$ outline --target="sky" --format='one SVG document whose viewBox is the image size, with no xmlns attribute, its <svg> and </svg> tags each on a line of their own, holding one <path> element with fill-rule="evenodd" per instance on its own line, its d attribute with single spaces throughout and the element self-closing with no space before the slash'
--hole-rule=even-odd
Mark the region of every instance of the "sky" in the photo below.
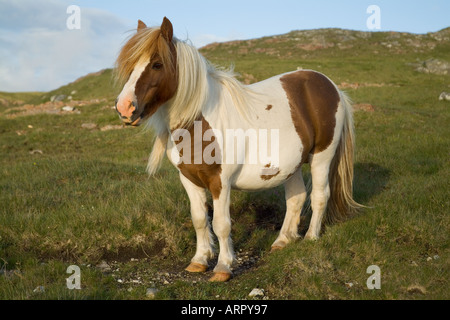
<svg viewBox="0 0 450 320">
<path fill-rule="evenodd" d="M 326 28 L 339 28 L 366 31 L 398 31 L 416 33 L 434 32 L 450 26 L 450 0 L 338 0 L 270 0 L 127 0 L 123 1 L 99 0 L 0 0 L 0 91 L 50 91 L 91 72 L 113 67 L 117 54 L 127 38 L 134 33 L 139 18 L 149 26 L 160 25 L 164 16 L 172 21 L 177 39 L 189 40 L 198 48 L 210 43 L 256 38 L 286 33 L 295 30 Z M 379 7 L 379 29 L 369 30 L 367 21 L 375 13 L 366 11 L 371 4 Z M 77 13 L 68 9 L 72 4 L 79 7 L 79 21 L 74 18 Z"/>
</svg>

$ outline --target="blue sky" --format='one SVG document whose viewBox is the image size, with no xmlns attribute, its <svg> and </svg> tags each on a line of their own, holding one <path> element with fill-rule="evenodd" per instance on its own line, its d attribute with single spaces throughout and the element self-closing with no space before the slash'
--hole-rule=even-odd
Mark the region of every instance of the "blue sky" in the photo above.
<svg viewBox="0 0 450 320">
<path fill-rule="evenodd" d="M 209 34 L 216 37 L 229 39 L 235 37 L 246 39 L 288 32 L 292 30 L 336 27 L 341 28 L 367 31 L 366 22 L 369 15 L 366 11 L 367 7 L 374 4 L 380 7 L 382 20 L 381 31 L 403 31 L 417 33 L 423 33 L 437 31 L 450 25 L 450 0 L 432 0 L 426 1 L 406 0 L 316 0 L 312 1 L 292 0 L 228 0 L 224 1 L 210 0 L 163 0 L 155 1 L 131 0 L 126 2 L 101 0 L 93 1 L 75 1 L 81 6 L 101 8 L 115 14 L 134 26 L 138 18 L 151 25 L 159 24 L 163 17 L 167 16 L 174 24 L 176 34 L 181 38 L 187 36 L 194 38 L 203 34 Z"/>
<path fill-rule="evenodd" d="M 254 38 L 285 33 L 294 30 L 324 28 L 331 27 L 367 31 L 366 21 L 370 15 L 366 11 L 370 5 L 377 5 L 381 11 L 381 31 L 402 31 L 416 33 L 435 32 L 450 25 L 450 0 L 407 1 L 403 0 L 316 0 L 312 1 L 294 0 L 224 0 L 129 0 L 123 1 L 89 0 L 0 0 L 0 91 L 46 91 L 54 89 L 90 72 L 113 66 L 114 61 L 120 47 L 140 18 L 150 26 L 160 24 L 165 15 L 173 22 L 176 37 L 183 40 L 190 39 L 197 48 L 212 42 Z M 81 29 L 67 30 L 66 21 L 69 16 L 65 10 L 73 3 L 81 8 Z"/>
</svg>

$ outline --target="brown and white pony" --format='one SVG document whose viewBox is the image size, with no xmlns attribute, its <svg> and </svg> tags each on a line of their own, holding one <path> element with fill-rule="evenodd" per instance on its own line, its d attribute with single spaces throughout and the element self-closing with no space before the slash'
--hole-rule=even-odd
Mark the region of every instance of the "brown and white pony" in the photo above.
<svg viewBox="0 0 450 320">
<path fill-rule="evenodd" d="M 310 70 L 301 70 L 285 73 L 248 86 L 237 81 L 233 73 L 214 67 L 191 45 L 174 37 L 172 23 L 165 17 L 160 27 L 149 28 L 139 20 L 137 31 L 122 48 L 116 63 L 117 77 L 125 83 L 116 103 L 116 109 L 125 124 L 138 125 L 145 122 L 155 130 L 156 138 L 148 163 L 149 174 L 156 173 L 165 153 L 179 171 L 181 181 L 190 199 L 192 220 L 196 231 L 197 241 L 196 252 L 186 270 L 192 272 L 207 271 L 208 261 L 213 255 L 213 244 L 207 212 L 206 189 L 212 194 L 214 212 L 212 226 L 219 242 L 219 256 L 211 281 L 226 281 L 231 278 L 234 255 L 231 238 L 230 189 L 254 191 L 284 185 L 287 210 L 279 236 L 272 245 L 272 249 L 280 249 L 297 238 L 301 210 L 307 196 L 301 169 L 304 163 L 310 163 L 312 180 L 311 205 L 313 213 L 305 239 L 318 239 L 324 216 L 330 221 L 342 220 L 361 207 L 352 197 L 354 135 L 351 104 L 346 96 L 323 74 Z"/>
</svg>

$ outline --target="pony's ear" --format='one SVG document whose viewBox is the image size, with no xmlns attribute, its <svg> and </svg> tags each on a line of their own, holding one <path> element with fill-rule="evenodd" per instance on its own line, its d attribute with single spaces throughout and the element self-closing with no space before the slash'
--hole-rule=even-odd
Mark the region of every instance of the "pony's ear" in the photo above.
<svg viewBox="0 0 450 320">
<path fill-rule="evenodd" d="M 173 28 L 172 24 L 168 18 L 164 17 L 162 24 L 160 28 L 161 33 L 165 40 L 170 43 L 172 41 L 173 37 Z"/>
<path fill-rule="evenodd" d="M 147 28 L 147 26 L 143 21 L 139 20 L 138 21 L 137 31 L 139 31 L 145 28 Z"/>
</svg>

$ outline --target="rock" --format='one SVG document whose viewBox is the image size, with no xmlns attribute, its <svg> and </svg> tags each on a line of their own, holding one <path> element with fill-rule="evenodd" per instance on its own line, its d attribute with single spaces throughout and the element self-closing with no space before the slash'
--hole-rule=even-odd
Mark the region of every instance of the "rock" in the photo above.
<svg viewBox="0 0 450 320">
<path fill-rule="evenodd" d="M 101 131 L 105 131 L 114 130 L 122 129 L 125 127 L 122 125 L 107 125 L 105 126 L 100 129 Z"/>
<path fill-rule="evenodd" d="M 71 112 L 75 110 L 75 108 L 70 106 L 64 106 L 63 108 L 62 106 L 62 111 L 67 111 Z"/>
<path fill-rule="evenodd" d="M 110 266 L 108 265 L 106 261 L 101 261 L 101 263 L 96 266 L 101 272 L 110 272 L 112 270 Z"/>
<path fill-rule="evenodd" d="M 50 98 L 50 101 L 53 102 L 63 101 L 67 96 L 62 94 L 60 95 L 55 95 Z"/>
<path fill-rule="evenodd" d="M 407 288 L 407 292 L 411 294 L 426 294 L 426 290 L 423 286 L 417 285 L 411 285 Z"/>
<path fill-rule="evenodd" d="M 146 297 L 150 299 L 154 299 L 156 295 L 156 294 L 158 291 L 158 289 L 154 288 L 147 288 L 146 293 Z"/>
<path fill-rule="evenodd" d="M 74 89 L 73 92 L 72 90 L 70 94 L 73 95 L 77 93 L 76 89 L 75 91 Z"/>
<path fill-rule="evenodd" d="M 43 154 L 43 151 L 38 149 L 36 149 L 29 152 L 29 153 L 33 155 L 34 154 Z"/>
<path fill-rule="evenodd" d="M 255 288 L 249 293 L 249 297 L 253 298 L 258 297 L 263 297 L 264 295 L 264 289 Z"/>
<path fill-rule="evenodd" d="M 422 62 L 416 69 L 416 71 L 429 74 L 445 75 L 449 73 L 450 71 L 450 63 L 440 60 L 432 58 Z"/>
<path fill-rule="evenodd" d="M 45 287 L 43 286 L 39 286 L 37 287 L 32 291 L 35 293 L 44 293 L 45 291 Z"/>
<path fill-rule="evenodd" d="M 440 102 L 441 101 L 443 100 L 450 101 L 450 93 L 444 92 L 442 92 L 439 97 Z"/>
<path fill-rule="evenodd" d="M 96 129 L 97 128 L 97 124 L 93 123 L 83 123 L 81 126 L 82 128 L 92 130 L 92 129 Z"/>
<path fill-rule="evenodd" d="M 351 288 L 355 285 L 351 282 L 346 282 L 345 285 L 349 290 Z"/>
</svg>

